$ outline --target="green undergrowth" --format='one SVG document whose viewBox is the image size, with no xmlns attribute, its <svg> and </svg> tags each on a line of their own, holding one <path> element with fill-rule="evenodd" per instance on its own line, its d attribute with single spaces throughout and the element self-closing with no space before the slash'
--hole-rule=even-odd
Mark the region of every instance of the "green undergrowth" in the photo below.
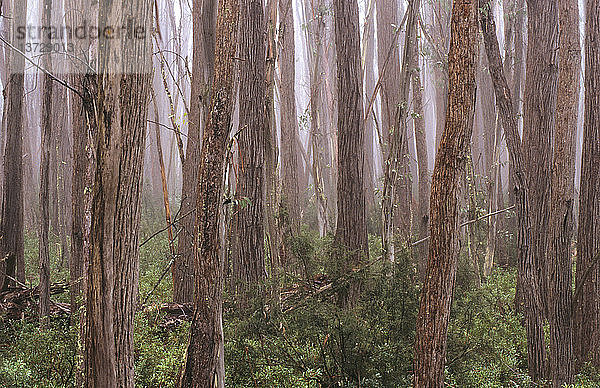
<svg viewBox="0 0 600 388">
<path fill-rule="evenodd" d="M 419 305 L 420 284 L 417 280 L 415 258 L 400 249 L 393 264 L 383 262 L 380 239 L 371 235 L 369 239 L 371 262 L 352 277 L 343 276 L 345 254 L 334 247 L 332 235 L 321 238 L 305 229 L 300 235 L 289 241 L 293 262 L 280 279 L 284 293 L 280 304 L 268 295 L 263 300 L 250 300 L 243 309 L 237 307 L 227 289 L 224 310 L 226 387 L 303 387 L 411 387 L 415 323 Z M 464 255 L 460 257 L 448 335 L 446 382 L 447 387 L 535 387 L 527 375 L 526 342 L 521 316 L 514 309 L 514 289 L 516 273 L 513 267 L 497 268 L 481 287 L 477 287 L 472 269 Z M 166 233 L 147 239 L 165 224 L 161 218 L 145 216 L 142 221 L 139 243 L 145 242 L 140 251 L 140 303 L 149 295 L 146 308 L 135 315 L 135 345 L 136 379 L 138 387 L 174 387 L 184 358 L 190 324 L 184 323 L 173 329 L 163 329 L 164 316 L 156 306 L 170 300 L 172 289 L 170 271 L 159 281 L 171 261 Z M 52 321 L 47 330 L 40 329 L 32 313 L 23 321 L 0 321 L 0 387 L 74 387 L 80 334 L 64 319 Z M 352 280 L 360 283 L 361 295 L 352 308 L 340 308 L 335 292 Z M 59 245 L 53 244 L 52 252 L 53 281 L 68 280 L 68 265 L 61 267 Z M 27 271 L 35 275 L 37 266 L 37 241 L 32 233 L 26 237 Z M 586 367 L 578 377 L 576 387 L 600 387 L 600 378 L 591 367 Z M 260 289 L 271 290 L 275 284 L 270 281 Z M 68 293 L 59 297 L 68 302 Z M 35 276 L 31 276 L 29 281 L 35 285 Z"/>
</svg>

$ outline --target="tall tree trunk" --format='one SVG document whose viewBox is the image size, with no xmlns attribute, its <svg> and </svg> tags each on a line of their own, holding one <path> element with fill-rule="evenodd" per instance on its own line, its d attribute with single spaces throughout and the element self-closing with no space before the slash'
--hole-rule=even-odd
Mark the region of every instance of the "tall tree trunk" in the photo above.
<svg viewBox="0 0 600 388">
<path fill-rule="evenodd" d="M 279 10 L 281 51 L 279 57 L 280 79 L 281 151 L 281 173 L 282 177 L 281 200 L 279 212 L 280 222 L 284 229 L 284 235 L 286 239 L 298 233 L 300 228 L 299 179 L 300 175 L 298 157 L 300 153 L 297 140 L 298 136 L 298 130 L 295 91 L 295 58 L 293 4 L 292 0 L 279 0 Z"/>
<path fill-rule="evenodd" d="M 412 192 L 408 164 L 408 143 L 407 128 L 408 96 L 410 84 L 409 65 L 412 59 L 408 53 L 413 42 L 416 23 L 415 1 L 410 2 L 402 65 L 404 67 L 400 70 L 396 27 L 398 23 L 397 16 L 397 4 L 392 1 L 380 1 L 378 3 L 378 33 L 380 74 L 382 89 L 382 115 L 384 146 L 384 186 L 382 204 L 382 209 L 384 222 L 383 239 L 384 247 L 387 256 L 390 260 L 394 260 L 394 245 L 406 246 L 410 239 L 411 225 L 410 219 L 411 213 Z M 388 59 L 389 49 L 392 52 Z"/>
<path fill-rule="evenodd" d="M 245 59 L 240 64 L 239 107 L 239 171 L 236 194 L 238 205 L 234 211 L 236 249 L 233 261 L 233 280 L 242 292 L 252 291 L 265 277 L 264 244 L 264 218 L 265 214 L 264 201 L 264 183 L 265 179 L 264 162 L 265 106 L 266 84 L 266 42 L 264 38 L 265 28 L 264 8 L 261 0 L 246 0 L 241 3 L 240 16 L 240 29 L 244 32 L 240 36 L 239 56 Z"/>
<path fill-rule="evenodd" d="M 487 205 L 488 213 L 492 213 L 498 210 L 496 198 L 497 185 L 498 155 L 497 143 L 499 142 L 496 125 L 497 121 L 493 87 L 489 74 L 487 56 L 480 55 L 478 74 L 478 97 L 480 100 L 483 125 L 484 163 L 484 174 L 486 178 L 487 186 Z M 497 226 L 496 221 L 497 217 L 493 216 L 488 218 L 488 234 L 484 266 L 484 276 L 490 276 L 495 257 Z M 482 54 L 485 49 L 484 45 L 480 45 Z M 493 6 L 489 11 L 493 13 Z"/>
<path fill-rule="evenodd" d="M 419 34 L 417 29 L 415 44 L 413 52 L 415 66 L 412 71 L 412 85 L 414 112 L 413 116 L 418 168 L 418 205 L 416 221 L 419 240 L 423 239 L 428 236 L 429 226 L 430 196 L 430 180 L 428 164 L 428 155 L 426 129 L 424 120 L 423 97 L 423 88 L 421 80 L 421 70 L 419 59 Z M 429 244 L 427 240 L 419 245 L 418 250 L 418 270 L 420 279 L 424 281 L 427 261 L 427 257 Z"/>
<path fill-rule="evenodd" d="M 578 367 L 591 360 L 596 367 L 600 366 L 600 300 L 600 269 L 598 256 L 600 251 L 600 173 L 598 166 L 600 162 L 600 112 L 598 106 L 600 99 L 600 67 L 597 59 L 600 55 L 600 0 L 586 0 L 585 53 L 585 106 L 584 125 L 578 231 L 577 238 L 577 264 L 575 306 L 575 350 Z"/>
<path fill-rule="evenodd" d="M 50 308 L 50 264 L 48 235 L 50 223 L 49 222 L 49 189 L 50 155 L 52 147 L 52 111 L 53 81 L 48 74 L 43 74 L 43 81 L 42 103 L 41 122 L 41 153 L 40 176 L 40 212 L 39 245 L 39 274 L 40 279 L 39 288 L 40 292 L 39 301 L 39 311 L 41 322 L 45 324 Z M 52 9 L 52 0 L 44 0 L 42 7 L 41 25 L 46 26 L 51 25 Z M 51 55 L 44 55 L 42 62 L 44 67 L 47 71 L 52 72 L 52 66 Z M 48 33 L 43 35 L 42 43 L 47 45 L 51 43 Z"/>
<path fill-rule="evenodd" d="M 371 1 L 370 6 L 367 12 L 363 35 L 363 48 L 364 52 L 363 57 L 364 64 L 363 69 L 365 84 L 365 137 L 364 141 L 365 147 L 365 159 L 364 176 L 366 203 L 367 207 L 366 211 L 368 217 L 375 204 L 375 194 L 374 189 L 375 181 L 374 172 L 375 174 L 374 159 L 375 156 L 373 144 L 375 128 L 375 110 L 372 106 L 371 111 L 367 111 L 370 100 L 376 86 L 374 66 L 374 60 L 377 50 L 375 43 L 375 2 Z"/>
<path fill-rule="evenodd" d="M 522 87 L 524 80 L 524 70 L 525 47 L 524 42 L 525 20 L 525 15 L 526 11 L 525 0 L 515 0 L 515 21 L 514 44 L 514 66 L 512 78 L 511 90 L 513 98 L 514 112 L 521 113 L 521 103 Z M 509 183 L 508 200 L 510 204 L 515 203 L 514 183 L 512 179 L 514 175 L 512 172 L 513 167 L 509 159 Z M 510 230 L 516 229 L 516 222 L 511 222 L 508 226 Z M 518 124 L 522 115 L 519 115 Z"/>
<path fill-rule="evenodd" d="M 572 313 L 572 281 L 571 244 L 573 228 L 573 212 L 575 165 L 575 138 L 577 131 L 577 116 L 579 104 L 579 76 L 581 68 L 581 52 L 579 38 L 579 9 L 577 0 L 559 0 L 560 31 L 559 44 L 559 74 L 556 119 L 557 123 L 554 139 L 554 160 L 552 172 L 552 184 L 549 245 L 548 250 L 548 266 L 550 301 L 549 305 L 550 339 L 550 377 L 555 388 L 572 383 L 573 378 Z"/>
<path fill-rule="evenodd" d="M 200 151 L 202 135 L 203 120 L 208 106 L 215 61 L 214 55 L 215 39 L 214 31 L 216 19 L 217 0 L 199 0 L 193 2 L 193 53 L 191 92 L 190 117 L 187 140 L 186 155 L 182 170 L 183 177 L 181 211 L 182 216 L 190 214 L 182 220 L 182 230 L 179 234 L 178 243 L 178 259 L 174 262 L 173 273 L 174 292 L 173 299 L 177 302 L 192 302 L 194 295 L 194 227 L 196 207 L 198 167 L 200 163 Z"/>
<path fill-rule="evenodd" d="M 277 133 L 274 104 L 275 88 L 275 67 L 277 52 L 275 45 L 275 40 L 277 13 L 277 5 L 276 0 L 268 0 L 266 5 L 267 19 L 267 61 L 265 81 L 266 86 L 265 95 L 264 147 L 265 165 L 265 188 L 266 192 L 265 203 L 268 239 L 270 275 L 273 280 L 273 286 L 271 292 L 275 305 L 278 306 L 280 300 L 279 295 L 280 290 L 278 286 L 280 266 L 279 256 L 280 240 L 280 231 L 277 225 L 276 215 L 278 204 L 278 181 L 277 168 L 278 152 Z"/>
<path fill-rule="evenodd" d="M 546 267 L 547 231 L 550 209 L 551 154 L 552 140 L 555 124 L 556 101 L 558 78 L 558 13 L 557 0 L 527 0 L 528 12 L 528 36 L 524 109 L 523 144 L 529 177 L 528 182 L 530 187 L 531 237 L 530 244 L 534 259 L 534 265 L 538 270 L 538 278 L 544 311 L 546 316 L 548 289 Z M 531 373 L 542 377 L 546 371 L 536 367 Z"/>
<path fill-rule="evenodd" d="M 97 107 L 98 113 L 98 135 L 95 147 L 97 160 L 93 190 L 92 221 L 90 238 L 91 256 L 87 275 L 85 353 L 84 359 L 86 387 L 134 387 L 134 363 L 133 328 L 138 288 L 140 200 L 144 144 L 147 121 L 147 107 L 151 76 L 151 43 L 149 34 L 143 38 L 123 42 L 116 40 L 103 40 L 99 42 L 98 65 L 99 82 Z M 151 31 L 151 2 L 147 0 L 138 0 L 125 3 L 99 2 L 99 25 L 124 25 L 126 18 L 133 18 L 143 31 Z"/>
<path fill-rule="evenodd" d="M 338 158 L 337 145 L 337 133 L 336 129 L 337 125 L 338 109 L 337 71 L 337 51 L 335 41 L 335 27 L 334 16 L 332 12 L 324 12 L 325 26 L 325 42 L 329 42 L 324 46 L 325 52 L 323 57 L 324 63 L 324 70 L 325 86 L 323 96 L 322 105 L 325 112 L 325 119 L 324 130 L 328 145 L 327 161 L 329 165 L 324 183 L 325 193 L 328 197 L 329 231 L 334 232 L 336 229 L 336 225 L 338 212 L 337 205 L 337 183 L 338 179 L 337 170 Z M 324 0 L 323 9 L 333 10 L 333 0 Z"/>
<path fill-rule="evenodd" d="M 171 214 L 167 180 L 162 147 L 162 142 L 159 123 L 160 119 L 158 104 L 156 94 L 154 88 L 152 88 L 152 99 L 154 114 L 155 141 L 157 157 L 157 163 L 159 168 L 161 184 L 161 191 L 163 199 L 163 203 L 169 248 L 169 252 L 174 261 L 177 254 L 175 249 Z"/>
<path fill-rule="evenodd" d="M 440 141 L 432 180 L 430 217 L 431 221 L 430 234 L 431 236 L 426 278 L 421 295 L 421 302 L 416 327 L 414 377 L 414 387 L 443 387 L 448 323 L 458 256 L 457 233 L 458 221 L 457 197 L 460 177 L 464 168 L 472 132 L 476 89 L 475 76 L 477 48 L 476 2 L 467 0 L 454 0 L 451 22 L 450 47 L 448 58 L 449 69 L 448 106 L 444 132 Z"/>
<path fill-rule="evenodd" d="M 358 5 L 356 0 L 334 0 L 335 37 L 338 62 L 337 64 L 338 80 L 337 84 L 339 109 L 337 130 L 338 134 L 338 215 L 335 242 L 349 254 L 345 267 L 348 271 L 368 259 L 368 250 L 366 220 L 366 209 L 363 177 L 364 159 L 364 121 L 362 97 L 362 75 L 361 71 Z M 340 291 L 340 303 L 345 304 L 353 304 L 358 296 L 360 285 L 355 282 Z"/>
<path fill-rule="evenodd" d="M 530 191 L 529 177 L 518 129 L 518 119 L 508 83 L 504 75 L 502 61 L 496 34 L 496 29 L 492 14 L 489 10 L 487 0 L 479 0 L 479 19 L 484 38 L 490 70 L 495 92 L 497 106 L 506 136 L 515 187 L 516 210 L 518 223 L 518 235 L 517 242 L 519 254 L 519 266 L 517 280 L 517 287 L 521 287 L 523 305 L 521 309 L 525 316 L 529 373 L 536 380 L 540 378 L 545 371 L 546 357 L 543 322 L 544 311 L 540 293 L 539 275 L 535 253 L 530 245 L 532 216 L 529 203 Z"/>
<path fill-rule="evenodd" d="M 13 51 L 10 55 L 10 73 L 7 84 L 6 113 L 6 142 L 4 150 L 4 170 L 0 224 L 0 257 L 6 258 L 4 270 L 2 274 L 2 290 L 15 286 L 15 281 L 24 282 L 24 274 L 19 269 L 24 267 L 23 206 L 22 138 L 23 128 L 23 112 L 24 74 L 25 58 Z M 23 1 L 14 1 L 12 9 L 14 17 L 12 21 L 12 36 L 17 37 L 17 28 L 26 24 L 27 2 Z"/>
<path fill-rule="evenodd" d="M 326 107 L 323 103 L 323 96 L 325 92 L 326 83 L 323 79 L 324 70 L 323 61 L 326 52 L 324 38 L 326 12 L 322 0 L 318 1 L 310 6 L 306 12 L 311 18 L 306 24 L 311 27 L 307 29 L 309 46 L 308 54 L 311 65 L 310 76 L 311 141 L 312 161 L 312 174 L 314 182 L 316 200 L 318 209 L 318 215 L 319 232 L 321 237 L 325 236 L 329 229 L 329 213 L 328 203 L 331 199 L 327 197 L 326 187 L 329 182 L 329 145 L 325 124 Z"/>
<path fill-rule="evenodd" d="M 97 133 L 97 124 L 95 108 L 95 103 L 97 91 L 97 76 L 90 73 L 87 62 L 71 61 L 70 79 L 73 87 L 80 91 L 81 97 L 71 92 L 72 158 L 73 167 L 71 185 L 72 200 L 71 246 L 71 251 L 69 267 L 70 279 L 70 301 L 73 314 L 72 323 L 78 323 L 79 311 L 86 287 L 85 280 L 90 253 L 91 205 L 92 201 L 91 188 L 93 184 L 94 159 L 93 152 L 93 139 Z M 75 28 L 81 25 L 86 20 L 91 20 L 94 11 L 83 5 L 83 0 L 69 0 L 66 5 L 67 10 L 81 10 L 77 12 L 70 11 L 65 13 L 66 25 Z M 80 58 L 82 53 L 90 53 L 90 43 L 79 40 L 72 40 L 76 55 Z"/>
<path fill-rule="evenodd" d="M 178 387 L 224 387 L 224 349 L 222 319 L 223 285 L 223 260 L 220 254 L 219 227 L 222 216 L 222 205 L 225 159 L 225 155 L 234 102 L 233 87 L 234 76 L 233 63 L 237 45 L 239 4 L 237 0 L 225 0 L 219 4 L 216 28 L 215 68 L 206 127 L 203 136 L 200 168 L 198 177 L 197 198 L 195 257 L 197 271 L 194 302 L 195 309 L 190 331 L 190 339 L 186 354 L 186 361 Z"/>
<path fill-rule="evenodd" d="M 441 1 L 434 1 L 432 7 L 433 25 L 434 27 L 432 36 L 434 41 L 431 43 L 435 46 L 433 50 L 436 55 L 434 56 L 433 73 L 433 79 L 435 90 L 435 102 L 436 134 L 434 151 L 438 149 L 443 131 L 445 127 L 445 122 L 448 98 L 448 65 L 446 56 L 441 57 L 437 54 L 444 54 L 448 51 L 450 19 L 446 16 L 449 14 L 449 2 Z"/>
</svg>

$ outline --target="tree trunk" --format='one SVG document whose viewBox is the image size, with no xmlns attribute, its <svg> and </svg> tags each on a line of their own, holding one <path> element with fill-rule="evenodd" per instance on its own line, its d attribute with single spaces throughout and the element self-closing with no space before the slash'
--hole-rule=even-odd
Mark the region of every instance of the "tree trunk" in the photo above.
<svg viewBox="0 0 600 388">
<path fill-rule="evenodd" d="M 416 15 L 414 11 L 417 1 L 411 1 L 409 8 L 409 14 L 403 54 L 402 70 L 400 70 L 396 27 L 398 23 L 397 12 L 398 6 L 392 1 L 378 1 L 378 37 L 380 74 L 382 89 L 382 115 L 384 146 L 384 186 L 382 204 L 382 209 L 384 222 L 383 239 L 384 249 L 388 258 L 393 261 L 395 246 L 406 247 L 410 239 L 411 225 L 411 209 L 412 195 L 410 173 L 408 166 L 408 143 L 407 128 L 408 96 L 410 84 L 410 71 L 409 66 L 412 59 L 409 53 L 414 40 L 416 25 Z M 389 49 L 392 52 L 388 59 Z"/>
<path fill-rule="evenodd" d="M 364 64 L 363 71 L 365 82 L 365 113 L 366 117 L 365 126 L 365 137 L 364 141 L 365 147 L 365 157 L 364 178 L 366 202 L 367 207 L 366 212 L 368 217 L 375 204 L 375 175 L 373 139 L 375 130 L 375 109 L 371 106 L 371 111 L 367 111 L 370 99 L 373 94 L 376 84 L 374 65 L 374 59 L 377 52 L 377 48 L 375 44 L 375 6 L 374 2 L 370 2 L 370 7 L 367 12 L 363 35 Z"/>
<path fill-rule="evenodd" d="M 39 300 L 39 313 L 42 324 L 45 324 L 50 310 L 50 264 L 48 234 L 50 225 L 49 221 L 49 189 L 50 155 L 52 147 L 52 111 L 53 81 L 48 74 L 43 74 L 43 81 L 42 103 L 41 122 L 41 153 L 40 176 L 40 191 L 39 202 L 40 208 L 39 249 L 39 275 L 40 279 L 39 288 L 40 293 Z M 46 26 L 51 25 L 52 9 L 52 0 L 44 0 L 42 7 L 41 25 Z M 52 66 L 51 55 L 45 55 L 42 59 L 43 66 L 47 71 L 52 72 Z M 45 34 L 41 42 L 47 45 L 51 43 L 48 34 Z"/>
<path fill-rule="evenodd" d="M 223 281 L 223 261 L 220 253 L 219 230 L 222 214 L 222 209 L 225 157 L 231 119 L 231 114 L 234 103 L 233 88 L 234 74 L 233 67 L 237 44 L 239 4 L 237 0 L 226 0 L 219 4 L 216 28 L 215 67 L 207 124 L 203 136 L 197 192 L 198 196 L 197 200 L 195 256 L 197 271 L 194 302 L 195 310 L 190 330 L 190 339 L 186 355 L 186 361 L 178 386 L 182 388 L 193 387 L 224 387 L 224 349 L 222 321 Z"/>
<path fill-rule="evenodd" d="M 430 179 L 428 166 L 429 160 L 428 155 L 426 129 L 424 120 L 423 97 L 423 88 L 421 80 L 421 73 L 419 61 L 419 35 L 417 29 L 416 34 L 415 46 L 413 52 L 415 66 L 412 71 L 412 86 L 414 110 L 413 116 L 418 168 L 418 204 L 416 224 L 418 233 L 417 238 L 420 240 L 428 236 L 429 226 L 430 196 Z M 418 266 L 419 278 L 424 281 L 429 243 L 428 240 L 419 245 L 418 250 Z"/>
<path fill-rule="evenodd" d="M 600 267 L 598 263 L 600 251 L 600 173 L 598 167 L 600 160 L 600 112 L 598 106 L 600 99 L 600 67 L 597 59 L 600 55 L 600 0 L 586 0 L 585 53 L 585 106 L 582 163 L 577 244 L 578 257 L 577 262 L 575 306 L 575 350 L 578 368 L 590 359 L 596 367 L 600 366 L 600 304 Z"/>
<path fill-rule="evenodd" d="M 497 119 L 492 82 L 489 73 L 489 66 L 486 56 L 480 55 L 478 74 L 478 98 L 480 99 L 483 129 L 484 159 L 484 173 L 487 191 L 487 207 L 488 213 L 494 213 L 497 209 L 496 195 L 497 187 L 498 157 L 497 143 L 499 142 L 496 127 Z M 488 277 L 491 273 L 495 257 L 497 228 L 496 216 L 488 217 L 488 232 L 484 265 L 484 276 Z M 485 47 L 481 45 L 481 54 L 483 54 Z M 493 6 L 490 10 L 493 14 Z"/>
<path fill-rule="evenodd" d="M 554 387 L 558 388 L 565 384 L 571 384 L 573 379 L 572 312 L 572 279 L 571 246 L 573 227 L 573 212 L 575 165 L 575 138 L 577 131 L 577 115 L 579 104 L 579 76 L 581 68 L 581 52 L 579 38 L 579 9 L 577 0 L 560 0 L 559 5 L 560 29 L 559 58 L 559 77 L 556 118 L 557 124 L 554 139 L 554 160 L 552 172 L 552 185 L 549 246 L 548 251 L 548 266 L 550 301 L 549 306 L 550 338 L 550 376 Z"/>
<path fill-rule="evenodd" d="M 97 160 L 93 190 L 92 221 L 90 239 L 91 253 L 87 281 L 85 352 L 84 360 L 86 387 L 134 387 L 134 363 L 133 328 L 138 288 L 140 200 L 144 145 L 147 122 L 147 107 L 151 76 L 151 47 L 150 34 L 141 39 L 130 40 L 125 44 L 117 40 L 107 40 L 99 42 L 99 79 L 97 109 L 98 113 L 98 135 L 95 147 Z M 136 0 L 126 4 L 99 2 L 99 25 L 124 25 L 126 18 L 133 18 L 144 31 L 151 31 L 151 2 L 147 0 Z M 123 93 L 127 93 L 127 98 L 122 98 Z"/>
<path fill-rule="evenodd" d="M 265 213 L 264 202 L 264 151 L 266 78 L 266 42 L 264 38 L 265 28 L 264 8 L 260 0 L 244 0 L 240 10 L 240 27 L 243 32 L 240 36 L 239 56 L 245 60 L 240 63 L 239 108 L 239 169 L 236 193 L 238 202 L 234 212 L 234 219 L 236 231 L 234 235 L 236 248 L 233 260 L 233 281 L 243 293 L 253 291 L 265 277 L 264 244 L 264 219 Z M 252 295 L 248 293 L 244 298 Z"/>
<path fill-rule="evenodd" d="M 11 74 L 8 78 L 6 100 L 6 140 L 3 166 L 4 170 L 0 224 L 0 257 L 6 258 L 4 269 L 1 275 L 1 291 L 16 285 L 15 281 L 24 282 L 24 273 L 20 273 L 19 268 L 24 268 L 23 205 L 23 185 L 22 148 L 24 76 L 25 58 L 13 51 L 9 54 L 10 60 L 9 66 Z M 17 27 L 26 25 L 27 1 L 14 1 L 13 6 L 13 12 L 14 18 L 12 28 L 13 37 L 17 35 Z"/>
<path fill-rule="evenodd" d="M 489 10 L 486 0 L 479 0 L 480 11 L 479 16 L 481 28 L 483 33 L 490 70 L 495 92 L 497 106 L 506 136 L 515 187 L 516 210 L 518 223 L 518 234 L 517 243 L 519 254 L 519 266 L 516 286 L 521 288 L 523 306 L 519 309 L 525 314 L 525 325 L 527 336 L 527 347 L 529 372 L 534 380 L 539 379 L 545 371 L 546 357 L 543 323 L 543 305 L 541 301 L 539 275 L 536 265 L 536 256 L 530 245 L 530 234 L 532 218 L 529 203 L 529 186 L 524 153 L 522 149 L 518 128 L 518 118 L 509 87 L 503 72 L 503 67 L 496 35 L 496 29 L 492 14 Z"/>
<path fill-rule="evenodd" d="M 323 78 L 324 71 L 323 60 L 326 52 L 324 47 L 326 43 L 324 33 L 326 12 L 322 0 L 319 0 L 316 4 L 311 3 L 306 12 L 312 17 L 306 24 L 311 27 L 307 29 L 309 47 L 308 54 L 311 68 L 310 75 L 311 144 L 312 158 L 312 174 L 314 182 L 316 200 L 318 209 L 318 221 L 320 237 L 324 237 L 329 229 L 329 213 L 328 202 L 332 200 L 327 196 L 326 187 L 329 183 L 330 167 L 329 143 L 325 125 L 326 106 L 323 104 L 326 84 Z"/>
<path fill-rule="evenodd" d="M 298 233 L 300 228 L 299 179 L 300 178 L 298 157 L 300 153 L 297 140 L 298 136 L 298 130 L 295 91 L 295 52 L 293 6 L 292 0 L 279 0 L 279 10 L 281 51 L 279 56 L 280 62 L 280 90 L 281 156 L 281 169 L 282 179 L 281 200 L 279 212 L 280 222 L 284 229 L 283 233 L 286 239 Z M 290 244 L 286 240 L 284 244 Z"/>
<path fill-rule="evenodd" d="M 440 141 L 432 181 L 430 221 L 430 243 L 426 279 L 421 294 L 421 302 L 416 327 L 414 377 L 414 387 L 443 387 L 448 323 L 458 256 L 457 234 L 458 220 L 457 198 L 460 178 L 463 174 L 472 132 L 476 90 L 475 75 L 477 51 L 477 33 L 476 14 L 477 4 L 473 1 L 463 1 L 455 0 L 453 4 L 448 62 L 449 66 L 448 105 L 444 132 Z"/>
<path fill-rule="evenodd" d="M 362 93 L 363 86 L 361 69 L 358 4 L 356 0 L 334 0 L 335 37 L 337 56 L 338 81 L 337 85 L 339 110 L 338 117 L 338 215 L 335 242 L 349 254 L 345 267 L 348 272 L 368 259 L 368 248 L 366 222 L 366 209 L 363 177 L 364 159 L 364 127 Z M 340 304 L 353 304 L 358 296 L 360 286 L 356 281 L 340 291 Z"/>
<path fill-rule="evenodd" d="M 552 138 L 555 126 L 555 120 L 558 71 L 558 9 L 556 0 L 527 0 L 528 12 L 528 37 L 524 107 L 523 148 L 529 176 L 528 183 L 530 187 L 531 237 L 530 243 L 534 259 L 534 265 L 538 270 L 538 278 L 540 282 L 540 289 L 545 317 L 547 309 L 548 286 L 546 268 L 546 254 L 548 234 L 546 229 L 549 221 L 550 205 L 551 158 Z M 542 376 L 546 371 L 533 369 L 534 375 L 539 372 Z"/>
<path fill-rule="evenodd" d="M 514 113 L 521 113 L 521 103 L 522 87 L 524 80 L 524 74 L 523 70 L 524 66 L 525 49 L 524 44 L 525 18 L 526 9 L 525 4 L 525 0 L 515 0 L 515 21 L 514 44 L 514 66 L 512 78 L 511 91 L 513 97 Z M 514 175 L 512 172 L 513 167 L 509 159 L 509 181 L 508 202 L 512 204 L 515 203 L 514 183 L 512 179 Z M 516 222 L 511 222 L 507 225 L 510 230 L 516 230 Z M 522 115 L 519 116 L 516 123 L 519 124 Z"/>
<path fill-rule="evenodd" d="M 436 133 L 434 150 L 437 152 L 445 125 L 448 97 L 448 67 L 447 58 L 434 55 L 433 74 L 433 79 L 435 90 L 435 101 Z M 433 18 L 432 25 L 434 26 L 433 37 L 434 53 L 439 54 L 445 54 L 448 49 L 450 20 L 446 17 L 449 13 L 446 7 L 449 7 L 449 2 L 439 1 L 434 1 L 432 7 L 432 12 Z"/>
<path fill-rule="evenodd" d="M 214 53 L 215 39 L 214 34 L 217 0 L 199 0 L 193 2 L 193 52 L 190 115 L 187 140 L 186 155 L 182 170 L 183 181 L 182 188 L 182 199 L 180 212 L 181 216 L 191 214 L 182 220 L 182 230 L 179 234 L 178 243 L 178 259 L 174 261 L 173 274 L 174 291 L 173 300 L 180 303 L 193 301 L 194 285 L 194 229 L 198 167 L 200 163 L 200 152 L 203 122 L 205 118 L 214 70 Z"/>
<path fill-rule="evenodd" d="M 277 130 L 276 126 L 274 102 L 275 90 L 275 65 L 277 53 L 275 46 L 275 34 L 277 15 L 277 5 L 276 0 L 268 0 L 266 8 L 267 15 L 267 62 L 265 80 L 266 87 L 265 94 L 265 109 L 264 134 L 263 138 L 264 144 L 265 168 L 265 188 L 266 192 L 265 203 L 268 239 L 270 275 L 273 280 L 271 291 L 274 305 L 278 308 L 280 300 L 279 278 L 280 264 L 279 252 L 280 244 L 280 231 L 277 225 L 278 188 L 277 162 L 278 158 Z"/>
</svg>

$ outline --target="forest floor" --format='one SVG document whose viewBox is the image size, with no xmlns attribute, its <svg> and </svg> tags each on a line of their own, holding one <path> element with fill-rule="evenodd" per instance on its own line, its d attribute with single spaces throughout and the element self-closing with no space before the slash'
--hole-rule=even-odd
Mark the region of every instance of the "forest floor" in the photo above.
<svg viewBox="0 0 600 388">
<path fill-rule="evenodd" d="M 227 387 L 409 387 L 411 380 L 414 328 L 418 308 L 419 286 L 415 279 L 415 267 L 408 255 L 400 256 L 394 265 L 375 263 L 360 274 L 363 286 L 360 302 L 352 310 L 341 310 L 335 303 L 335 282 L 338 266 L 329 257 L 330 238 L 321 239 L 309 232 L 304 232 L 293 241 L 294 254 L 302 264 L 295 272 L 303 275 L 285 274 L 280 304 L 256 301 L 241 312 L 226 291 L 224 317 Z M 525 335 L 520 316 L 514 309 L 515 270 L 509 266 L 499 269 L 478 289 L 467 259 L 463 257 L 460 262 L 449 329 L 446 381 L 448 387 L 534 387 L 527 375 Z M 35 290 L 23 291 L 22 300 L 33 296 L 20 319 L 5 314 L 0 317 L 0 387 L 74 387 L 78 362 L 79 330 L 69 322 L 68 308 L 69 296 L 64 287 L 68 279 L 68 263 L 60 253 L 60 245 L 56 237 L 52 244 L 52 282 L 56 284 L 53 299 L 64 311 L 57 311 L 48 328 L 40 330 L 35 313 Z M 149 240 L 141 249 L 139 299 L 146 302 L 136 314 L 135 338 L 136 354 L 136 379 L 138 387 L 174 387 L 187 345 L 189 307 L 170 305 L 172 289 L 170 275 L 159 281 L 170 261 L 166 236 L 161 234 Z M 37 283 L 37 240 L 34 233 L 26 236 L 27 286 L 34 287 Z M 162 228 L 161 218 L 146 214 L 142 219 L 140 242 Z M 600 387 L 600 374 L 586 367 L 577 377 L 577 387 Z M 371 257 L 379 257 L 380 245 L 376 237 L 370 237 Z"/>
</svg>

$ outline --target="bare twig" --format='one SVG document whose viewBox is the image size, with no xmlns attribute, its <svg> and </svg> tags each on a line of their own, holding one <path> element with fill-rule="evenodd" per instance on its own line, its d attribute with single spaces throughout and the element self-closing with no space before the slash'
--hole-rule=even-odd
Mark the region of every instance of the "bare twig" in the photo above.
<svg viewBox="0 0 600 388">
<path fill-rule="evenodd" d="M 81 93 L 70 85 L 65 81 L 58 78 L 47 70 L 37 64 L 32 60 L 24 53 L 6 40 L 0 34 L 0 40 L 8 47 L 22 56 L 30 63 L 35 67 L 51 78 L 54 81 L 60 84 L 68 89 L 74 93 L 78 96 L 83 100 L 86 100 Z"/>
<path fill-rule="evenodd" d="M 495 215 L 500 214 L 513 209 L 517 206 L 515 205 L 510 206 L 510 207 L 500 210 L 484 215 L 472 220 L 467 221 L 461 224 L 460 223 L 460 227 L 464 227 Z M 416 246 L 430 239 L 430 236 L 428 236 L 411 244 L 412 247 Z"/>
</svg>

